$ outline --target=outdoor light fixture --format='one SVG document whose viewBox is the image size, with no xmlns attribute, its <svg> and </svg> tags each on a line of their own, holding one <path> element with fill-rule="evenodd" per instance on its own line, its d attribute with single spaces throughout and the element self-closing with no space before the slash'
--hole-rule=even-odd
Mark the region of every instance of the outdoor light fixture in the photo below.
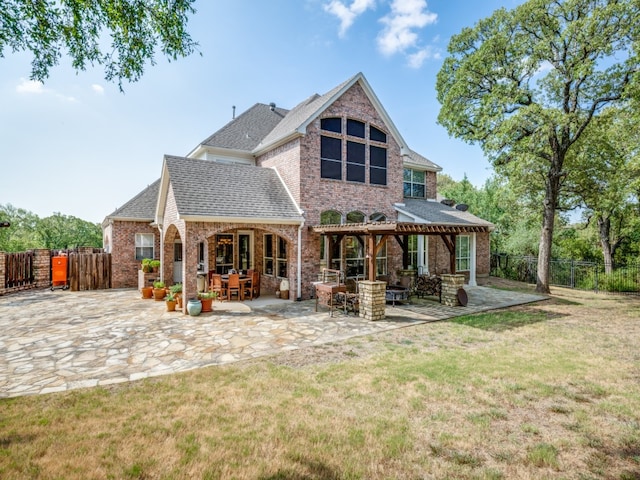
<svg viewBox="0 0 640 480">
<path fill-rule="evenodd" d="M 0 222 L 0 228 L 6 227 L 10 227 L 10 222 L 4 221 L 2 222 Z"/>
</svg>

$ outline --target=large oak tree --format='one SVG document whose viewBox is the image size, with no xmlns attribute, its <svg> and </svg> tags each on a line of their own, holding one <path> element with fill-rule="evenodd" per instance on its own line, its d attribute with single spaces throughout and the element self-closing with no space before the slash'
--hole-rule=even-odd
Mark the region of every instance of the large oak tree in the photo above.
<svg viewBox="0 0 640 480">
<path fill-rule="evenodd" d="M 541 176 L 530 185 L 543 185 L 544 195 L 538 264 L 537 291 L 549 293 L 549 268 L 555 218 L 568 168 L 567 155 L 590 123 L 606 107 L 624 99 L 638 84 L 639 67 L 638 48 L 640 21 L 640 0 L 530 0 L 512 10 L 499 9 L 491 16 L 453 36 L 449 44 L 447 56 L 437 78 L 438 99 L 442 105 L 438 120 L 452 135 L 472 143 L 477 142 L 496 167 L 509 166 L 500 172 L 517 171 L 519 163 Z"/>
<path fill-rule="evenodd" d="M 189 14 L 196 13 L 192 6 L 194 0 L 0 0 L 0 57 L 4 56 L 7 49 L 13 52 L 28 51 L 33 55 L 31 75 L 32 80 L 44 81 L 49 75 L 50 69 L 58 64 L 63 55 L 69 56 L 75 70 L 84 70 L 87 66 L 96 64 L 104 67 L 107 81 L 116 81 L 121 89 L 123 80 L 136 81 L 141 77 L 147 64 L 154 64 L 157 49 L 170 61 L 193 53 L 197 45 L 191 38 L 186 29 Z"/>
</svg>

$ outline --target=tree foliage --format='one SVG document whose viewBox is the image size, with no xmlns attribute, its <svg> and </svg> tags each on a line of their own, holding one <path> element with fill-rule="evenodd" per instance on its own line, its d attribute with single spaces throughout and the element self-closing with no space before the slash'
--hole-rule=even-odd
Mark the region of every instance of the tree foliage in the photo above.
<svg viewBox="0 0 640 480">
<path fill-rule="evenodd" d="M 437 120 L 453 135 L 472 143 L 478 143 L 502 175 L 524 170 L 533 177 L 530 184 L 543 192 L 537 287 L 540 292 L 549 292 L 549 266 L 555 221 L 568 171 L 575 167 L 567 159 L 568 154 L 590 123 L 606 107 L 622 100 L 637 88 L 639 72 L 638 47 L 640 23 L 640 0 L 530 0 L 512 10 L 501 9 L 451 38 L 448 55 L 437 77 L 438 98 L 442 106 Z"/>
<path fill-rule="evenodd" d="M 116 80 L 121 89 L 123 80 L 136 81 L 141 77 L 147 64 L 155 65 L 156 49 L 171 61 L 191 54 L 197 46 L 186 30 L 189 14 L 196 13 L 192 5 L 195 0 L 66 0 L 62 2 L 51 0 L 0 0 L 0 57 L 4 56 L 6 49 L 13 52 L 28 51 L 33 55 L 31 79 L 43 81 L 49 76 L 50 69 L 58 64 L 63 54 L 70 56 L 74 70 L 84 70 L 87 66 L 97 64 L 104 67 L 105 77 L 109 82 Z"/>
<path fill-rule="evenodd" d="M 76 217 L 55 213 L 51 216 L 41 219 L 36 215 L 23 209 L 16 208 L 9 204 L 0 206 L 0 221 L 10 221 L 10 228 L 0 228 L 0 251 L 15 252 L 30 250 L 35 248 L 64 249 L 79 247 L 102 247 L 102 233 L 100 225 L 85 221 Z"/>
</svg>

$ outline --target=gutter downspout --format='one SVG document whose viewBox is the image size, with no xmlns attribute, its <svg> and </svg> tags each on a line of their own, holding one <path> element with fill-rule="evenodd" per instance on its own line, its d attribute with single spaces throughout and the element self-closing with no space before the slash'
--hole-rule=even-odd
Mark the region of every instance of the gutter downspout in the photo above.
<svg viewBox="0 0 640 480">
<path fill-rule="evenodd" d="M 304 218 L 298 229 L 298 237 L 297 260 L 297 296 L 296 301 L 302 301 L 301 279 L 302 271 L 301 272 L 302 266 L 302 230 L 305 222 L 304 223 Z"/>
</svg>

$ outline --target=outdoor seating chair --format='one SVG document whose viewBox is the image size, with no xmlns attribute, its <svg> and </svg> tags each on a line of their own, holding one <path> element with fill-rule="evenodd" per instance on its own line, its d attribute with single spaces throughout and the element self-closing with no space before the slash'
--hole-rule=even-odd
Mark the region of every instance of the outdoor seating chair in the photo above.
<svg viewBox="0 0 640 480">
<path fill-rule="evenodd" d="M 217 299 L 220 301 L 227 299 L 227 292 L 222 281 L 222 276 L 219 274 L 210 274 L 210 291 L 218 293 Z"/>
<path fill-rule="evenodd" d="M 244 290 L 244 294 L 245 298 L 248 294 L 250 300 L 259 297 L 260 293 L 260 273 L 257 271 L 253 271 L 250 275 L 250 280 L 245 283 Z"/>
<path fill-rule="evenodd" d="M 243 300 L 244 295 L 240 287 L 240 281 L 239 279 L 240 275 L 236 273 L 229 275 L 227 286 L 227 296 L 230 301 L 235 294 L 238 298 L 238 300 Z"/>
</svg>

